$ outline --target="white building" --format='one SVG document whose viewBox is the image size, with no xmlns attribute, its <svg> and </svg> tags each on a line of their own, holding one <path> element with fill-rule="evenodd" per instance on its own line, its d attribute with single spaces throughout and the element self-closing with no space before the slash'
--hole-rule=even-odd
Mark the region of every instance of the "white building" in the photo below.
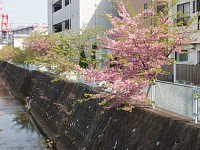
<svg viewBox="0 0 200 150">
<path fill-rule="evenodd" d="M 85 26 L 86 28 L 92 26 L 99 25 L 107 28 L 111 27 L 109 22 L 105 17 L 105 13 L 114 13 L 114 11 L 112 7 L 113 5 L 113 1 L 111 0 L 48 0 L 48 23 L 49 33 L 56 32 L 60 32 L 65 30 L 66 29 L 72 29 L 76 31 L 81 31 L 79 30 Z"/>
<path fill-rule="evenodd" d="M 170 10 L 169 14 L 177 14 L 178 11 L 184 13 L 185 17 L 180 17 L 177 15 L 177 22 L 182 21 L 187 24 L 187 20 L 192 17 L 196 17 L 192 25 L 191 29 L 196 30 L 200 30 L 200 26 L 199 21 L 200 21 L 200 17 L 197 17 L 197 15 L 200 10 L 200 0 L 179 0 L 175 7 L 172 7 L 174 8 Z M 196 33 L 192 35 L 192 36 L 197 38 L 197 40 L 193 42 L 192 41 L 190 46 L 184 46 L 183 52 L 188 52 L 188 54 L 175 54 L 175 57 L 179 63 L 188 64 L 200 64 L 200 32 L 197 31 Z"/>
<path fill-rule="evenodd" d="M 34 23 L 36 24 L 27 25 L 19 26 L 14 29 L 12 29 L 11 33 L 12 31 L 13 35 L 19 34 L 23 34 L 23 35 L 32 33 L 33 32 L 37 32 L 44 33 L 48 31 L 48 26 L 46 24 L 42 23 Z"/>
<path fill-rule="evenodd" d="M 22 48 L 22 43 L 24 39 L 24 38 L 28 37 L 31 33 L 35 32 L 42 33 L 46 34 L 48 30 L 48 26 L 46 24 L 42 23 L 38 23 L 30 25 L 19 26 L 11 31 L 11 32 L 13 36 L 13 43 L 14 47 L 17 47 Z"/>
</svg>

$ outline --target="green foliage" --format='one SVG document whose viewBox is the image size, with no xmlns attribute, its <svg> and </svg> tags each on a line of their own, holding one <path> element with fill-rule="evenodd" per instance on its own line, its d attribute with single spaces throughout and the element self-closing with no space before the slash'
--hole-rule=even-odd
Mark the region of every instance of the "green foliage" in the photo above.
<svg viewBox="0 0 200 150">
<path fill-rule="evenodd" d="M 85 95 L 84 93 L 84 98 L 80 98 L 77 100 L 79 103 L 83 103 L 88 101 L 95 95 L 93 94 L 86 93 Z"/>
<path fill-rule="evenodd" d="M 98 104 L 101 105 L 102 105 L 102 106 L 106 104 L 107 102 L 105 99 L 103 100 Z"/>
<path fill-rule="evenodd" d="M 42 34 L 40 33 L 35 32 L 31 34 L 31 35 L 24 39 L 23 44 L 25 50 L 27 50 L 32 51 L 41 55 L 47 54 L 47 53 L 54 45 L 56 41 L 55 42 L 54 36 Z"/>
<path fill-rule="evenodd" d="M 45 54 L 40 55 L 34 58 L 30 58 L 27 62 L 32 63 L 48 68 L 48 71 L 53 73 L 55 75 L 60 76 L 65 75 L 66 72 L 70 72 L 76 70 L 76 66 L 78 65 L 84 68 L 88 67 L 89 64 L 95 64 L 96 59 L 94 59 L 96 54 L 95 50 L 94 41 L 98 42 L 97 38 L 97 34 L 100 34 L 103 29 L 100 27 L 92 27 L 87 29 L 83 29 L 79 32 L 78 32 L 71 30 L 66 30 L 66 32 L 59 33 L 55 33 L 50 36 L 50 38 L 55 40 L 56 41 L 52 48 L 48 50 Z"/>
<path fill-rule="evenodd" d="M 17 65 L 29 63 L 33 63 L 31 62 L 36 58 L 47 53 L 45 52 L 48 51 L 52 46 L 54 42 L 54 39 L 48 35 L 45 35 L 37 33 L 33 33 L 28 37 L 24 39 L 23 43 L 24 49 L 16 48 L 15 48 L 12 46 L 4 46 L 0 51 L 0 60 L 7 61 L 9 61 Z"/>
<path fill-rule="evenodd" d="M 28 50 L 23 50 L 17 49 L 17 53 L 12 59 L 12 63 L 17 64 L 15 65 L 26 64 L 27 61 L 31 59 L 33 59 L 38 56 L 35 52 Z"/>
<path fill-rule="evenodd" d="M 18 50 L 18 48 L 15 48 L 11 46 L 4 46 L 0 51 L 0 60 L 5 61 L 9 61 L 17 54 Z"/>
<path fill-rule="evenodd" d="M 193 94 L 193 97 L 196 97 L 200 102 L 200 94 Z"/>
<path fill-rule="evenodd" d="M 83 50 L 80 54 L 79 61 L 79 66 L 82 68 L 87 68 L 88 66 L 86 59 L 85 52 Z"/>
<path fill-rule="evenodd" d="M 26 64 L 26 61 L 30 60 L 28 59 L 33 59 L 39 55 L 33 51 L 27 50 L 23 50 L 19 48 L 15 48 L 11 46 L 4 46 L 0 51 L 0 60 L 7 61 L 9 61 L 13 63 L 14 64 L 18 65 L 22 64 Z"/>
</svg>

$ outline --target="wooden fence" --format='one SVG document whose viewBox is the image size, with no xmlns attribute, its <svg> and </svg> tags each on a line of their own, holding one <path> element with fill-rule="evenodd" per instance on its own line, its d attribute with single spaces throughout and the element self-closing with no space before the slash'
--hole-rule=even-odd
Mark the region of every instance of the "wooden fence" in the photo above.
<svg viewBox="0 0 200 150">
<path fill-rule="evenodd" d="M 192 83 L 196 85 L 200 85 L 200 65 L 192 65 L 180 64 L 176 64 L 176 80 L 179 82 L 188 83 Z M 173 81 L 173 75 L 174 77 L 173 70 L 173 65 L 168 65 L 161 67 L 170 74 L 166 75 L 159 75 L 158 78 L 160 80 L 169 81 Z"/>
</svg>

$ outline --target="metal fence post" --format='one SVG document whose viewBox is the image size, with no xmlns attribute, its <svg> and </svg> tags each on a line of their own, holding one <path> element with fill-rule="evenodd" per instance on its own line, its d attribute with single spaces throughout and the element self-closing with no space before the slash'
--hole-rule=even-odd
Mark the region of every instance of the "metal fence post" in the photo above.
<svg viewBox="0 0 200 150">
<path fill-rule="evenodd" d="M 153 109 L 155 109 L 155 81 L 154 79 L 152 86 L 151 94 L 151 98 Z"/>
<path fill-rule="evenodd" d="M 195 123 L 198 123 L 198 113 L 199 115 L 198 110 L 198 97 L 196 95 L 195 102 Z"/>
<path fill-rule="evenodd" d="M 176 83 L 176 72 L 177 74 L 176 62 L 174 62 L 173 65 L 173 82 Z"/>
<path fill-rule="evenodd" d="M 193 106 L 194 110 L 194 117 L 195 123 L 198 123 L 198 117 L 199 113 L 198 106 L 198 94 L 197 96 L 198 92 L 198 88 L 196 85 L 194 88 L 194 108 Z"/>
</svg>

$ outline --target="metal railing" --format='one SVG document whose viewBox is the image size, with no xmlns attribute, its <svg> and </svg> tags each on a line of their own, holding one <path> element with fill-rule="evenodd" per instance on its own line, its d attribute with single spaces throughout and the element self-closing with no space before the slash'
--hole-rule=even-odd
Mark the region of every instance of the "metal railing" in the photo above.
<svg viewBox="0 0 200 150">
<path fill-rule="evenodd" d="M 194 119 L 196 124 L 198 122 L 198 118 L 200 118 L 199 114 L 200 108 L 199 104 L 200 92 L 200 87 L 178 83 L 175 83 L 163 81 L 156 81 L 154 85 L 150 85 L 149 89 L 144 90 L 148 93 L 148 99 L 150 99 L 154 108 L 156 106 L 162 108 L 175 113 Z M 73 75 L 69 74 L 68 73 L 68 78 L 73 80 L 87 84 L 90 86 L 94 87 L 98 87 L 97 83 L 94 82 L 86 83 L 83 79 Z M 33 70 L 37 68 L 38 67 L 33 65 L 31 66 L 23 65 L 25 66 L 20 66 L 29 70 Z M 107 89 L 108 93 L 112 89 Z"/>
<path fill-rule="evenodd" d="M 192 118 L 196 121 L 194 122 L 197 123 L 199 117 L 199 113 L 200 107 L 198 103 L 199 99 L 200 89 L 200 87 L 190 85 L 186 85 L 182 84 L 174 83 L 162 81 L 157 81 L 156 80 L 155 85 L 151 85 L 148 96 L 151 100 L 155 106 L 166 109 L 167 110 L 182 115 L 186 117 Z"/>
</svg>

